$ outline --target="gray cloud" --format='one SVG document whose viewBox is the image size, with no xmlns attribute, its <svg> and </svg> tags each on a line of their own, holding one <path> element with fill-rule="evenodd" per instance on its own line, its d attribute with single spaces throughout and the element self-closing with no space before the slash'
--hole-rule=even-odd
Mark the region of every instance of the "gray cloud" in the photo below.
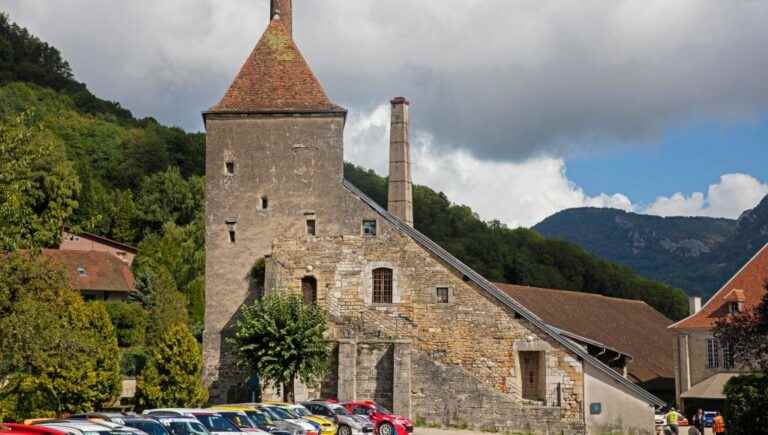
<svg viewBox="0 0 768 435">
<path fill-rule="evenodd" d="M 737 0 L 706 1 L 684 0 L 572 0 L 419 0 L 295 0 L 296 38 L 332 98 L 352 110 L 369 110 L 394 95 L 407 95 L 412 101 L 415 126 L 432 134 L 437 147 L 467 149 L 482 159 L 519 160 L 543 154 L 561 156 L 574 150 L 653 141 L 666 128 L 696 118 L 728 119 L 754 116 L 768 109 L 768 86 L 763 75 L 768 68 L 768 40 L 768 2 Z M 44 0 L 3 0 L 4 7 L 15 20 L 60 48 L 71 62 L 79 78 L 89 84 L 98 95 L 118 100 L 140 115 L 149 115 L 189 129 L 201 129 L 200 114 L 221 96 L 267 23 L 267 0 L 216 0 L 71 0 L 63 3 Z"/>
</svg>

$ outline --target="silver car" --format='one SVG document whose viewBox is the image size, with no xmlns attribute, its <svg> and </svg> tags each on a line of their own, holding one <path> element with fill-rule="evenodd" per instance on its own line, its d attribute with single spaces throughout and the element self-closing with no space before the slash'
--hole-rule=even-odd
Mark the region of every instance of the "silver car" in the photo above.
<svg viewBox="0 0 768 435">
<path fill-rule="evenodd" d="M 354 415 L 350 413 L 342 406 L 336 403 L 321 401 L 311 401 L 302 403 L 311 413 L 328 418 L 336 422 L 338 426 L 337 435 L 361 435 L 372 434 L 374 431 L 374 425 L 367 417 L 359 415 Z"/>
</svg>

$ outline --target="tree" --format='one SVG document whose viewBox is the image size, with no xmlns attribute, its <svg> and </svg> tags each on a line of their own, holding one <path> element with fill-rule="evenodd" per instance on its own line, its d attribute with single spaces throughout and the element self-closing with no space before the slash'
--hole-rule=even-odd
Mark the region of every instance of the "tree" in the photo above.
<svg viewBox="0 0 768 435">
<path fill-rule="evenodd" d="M 159 172 L 144 178 L 141 184 L 137 202 L 138 214 L 144 226 L 158 232 L 165 223 L 175 223 L 181 225 L 185 225 L 193 221 L 197 216 L 202 206 L 202 180 L 196 177 L 185 180 L 177 167 L 170 167 L 163 172 Z"/>
<path fill-rule="evenodd" d="M 768 375 L 762 374 L 744 375 L 731 378 L 723 389 L 726 396 L 723 412 L 726 423 L 728 435 L 768 435 L 768 412 Z"/>
<path fill-rule="evenodd" d="M 103 304 L 86 304 L 76 291 L 69 287 L 63 269 L 40 255 L 14 253 L 6 256 L 0 264 L 0 371 L 0 417 L 18 420 L 38 416 L 49 416 L 98 409 L 115 398 L 119 392 L 120 380 L 119 353 L 113 328 Z"/>
<path fill-rule="evenodd" d="M 10 122 L 0 125 L 0 250 L 11 250 L 47 247 L 57 244 L 60 238 L 61 227 L 77 206 L 76 198 L 80 187 L 79 181 L 71 163 L 65 159 L 63 148 L 49 135 L 30 125 L 30 114 L 15 117 Z"/>
<path fill-rule="evenodd" d="M 187 302 L 183 294 L 177 291 L 173 278 L 165 267 L 155 267 L 139 266 L 136 272 L 136 287 L 142 301 L 148 309 L 150 319 L 147 330 L 147 342 L 151 344 L 157 340 L 167 329 L 177 324 L 188 325 Z"/>
<path fill-rule="evenodd" d="M 768 291 L 760 303 L 749 310 L 733 314 L 719 320 L 716 324 L 714 330 L 715 337 L 725 346 L 730 346 L 735 360 L 740 364 L 753 369 L 760 369 L 768 376 Z"/>
<path fill-rule="evenodd" d="M 237 322 L 233 341 L 237 348 L 239 363 L 248 368 L 266 384 L 281 388 L 284 400 L 293 402 L 294 398 L 294 384 L 297 377 L 305 384 L 310 384 L 325 374 L 328 366 L 329 344 L 325 341 L 326 319 L 322 311 L 316 305 L 305 305 L 298 295 L 288 295 L 281 292 L 273 292 L 243 308 L 242 315 Z"/>
<path fill-rule="evenodd" d="M 147 312 L 139 303 L 123 302 L 112 302 L 105 305 L 116 332 L 119 347 L 131 347 L 144 345 L 146 336 L 147 325 L 149 321 L 149 317 Z"/>
<path fill-rule="evenodd" d="M 165 330 L 150 350 L 150 358 L 137 380 L 136 403 L 141 408 L 168 407 L 199 407 L 207 401 L 207 391 L 202 384 L 202 357 L 199 345 L 184 323 L 178 323 Z"/>
</svg>

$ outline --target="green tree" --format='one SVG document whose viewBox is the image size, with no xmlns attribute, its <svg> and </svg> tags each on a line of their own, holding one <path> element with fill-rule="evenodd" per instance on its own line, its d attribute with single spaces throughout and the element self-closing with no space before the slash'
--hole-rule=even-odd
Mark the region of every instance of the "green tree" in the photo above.
<svg viewBox="0 0 768 435">
<path fill-rule="evenodd" d="M 137 202 L 138 214 L 144 227 L 157 231 L 159 231 L 165 223 L 174 223 L 184 225 L 191 223 L 198 215 L 202 206 L 202 181 L 193 177 L 189 180 L 184 179 L 177 167 L 170 167 L 163 172 L 158 172 L 143 179 L 139 192 Z"/>
<path fill-rule="evenodd" d="M 150 351 L 150 357 L 137 381 L 136 403 L 141 408 L 164 407 L 199 407 L 207 401 L 207 391 L 202 384 L 202 358 L 198 343 L 184 324 L 178 323 L 165 330 Z"/>
<path fill-rule="evenodd" d="M 147 312 L 141 304 L 129 302 L 111 302 L 106 304 L 106 308 L 116 332 L 119 347 L 131 347 L 144 345 L 146 336 L 147 326 L 149 322 L 149 317 Z"/>
<path fill-rule="evenodd" d="M 53 416 L 63 413 L 98 409 L 115 398 L 119 392 L 120 382 L 119 354 L 113 327 L 103 305 L 84 303 L 78 293 L 69 287 L 64 272 L 59 266 L 40 255 L 22 254 L 7 255 L 0 264 L 0 350 L 0 417 L 18 420 L 38 416 Z"/>
<path fill-rule="evenodd" d="M 243 308 L 241 317 L 237 322 L 233 341 L 237 348 L 239 363 L 248 368 L 265 383 L 281 388 L 284 400 L 293 402 L 294 398 L 294 384 L 297 377 L 305 384 L 311 384 L 326 373 L 330 348 L 325 340 L 326 320 L 323 312 L 316 305 L 305 305 L 299 296 L 274 292 Z"/>
<path fill-rule="evenodd" d="M 761 303 L 748 310 L 733 314 L 718 320 L 714 329 L 714 336 L 725 346 L 730 346 L 734 359 L 741 365 L 756 370 L 760 370 L 768 376 L 768 291 L 763 297 Z M 765 286 L 768 290 L 768 282 Z"/>
<path fill-rule="evenodd" d="M 726 424 L 727 434 L 732 435 L 768 435 L 768 429 L 768 381 L 768 374 L 754 374 L 734 377 L 729 380 L 724 389 L 726 398 L 723 410 L 723 414 Z"/>
<path fill-rule="evenodd" d="M 59 242 L 62 225 L 77 206 L 76 198 L 80 185 L 71 163 L 66 160 L 62 149 L 51 136 L 30 125 L 30 115 L 22 115 L 16 117 L 7 123 L 0 124 L 0 250 L 11 250 L 52 246 Z"/>
</svg>

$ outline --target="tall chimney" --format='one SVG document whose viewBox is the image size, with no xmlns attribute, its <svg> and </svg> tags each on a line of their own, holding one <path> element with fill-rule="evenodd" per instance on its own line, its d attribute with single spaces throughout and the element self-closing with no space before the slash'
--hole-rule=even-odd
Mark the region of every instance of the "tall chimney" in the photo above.
<svg viewBox="0 0 768 435">
<path fill-rule="evenodd" d="M 690 315 L 692 315 L 696 313 L 701 310 L 702 306 L 702 302 L 701 297 L 697 296 L 692 296 L 690 297 L 689 298 L 689 307 Z"/>
<path fill-rule="evenodd" d="M 395 97 L 391 102 L 391 118 L 389 164 L 388 207 L 388 211 L 408 225 L 413 227 L 413 212 L 412 185 L 410 161 L 409 126 L 409 102 L 403 97 Z"/>
<path fill-rule="evenodd" d="M 286 28 L 289 34 L 293 38 L 292 29 L 292 0 L 270 0 L 271 3 L 270 8 L 270 21 L 276 16 L 274 15 L 279 15 L 281 21 Z"/>
</svg>

